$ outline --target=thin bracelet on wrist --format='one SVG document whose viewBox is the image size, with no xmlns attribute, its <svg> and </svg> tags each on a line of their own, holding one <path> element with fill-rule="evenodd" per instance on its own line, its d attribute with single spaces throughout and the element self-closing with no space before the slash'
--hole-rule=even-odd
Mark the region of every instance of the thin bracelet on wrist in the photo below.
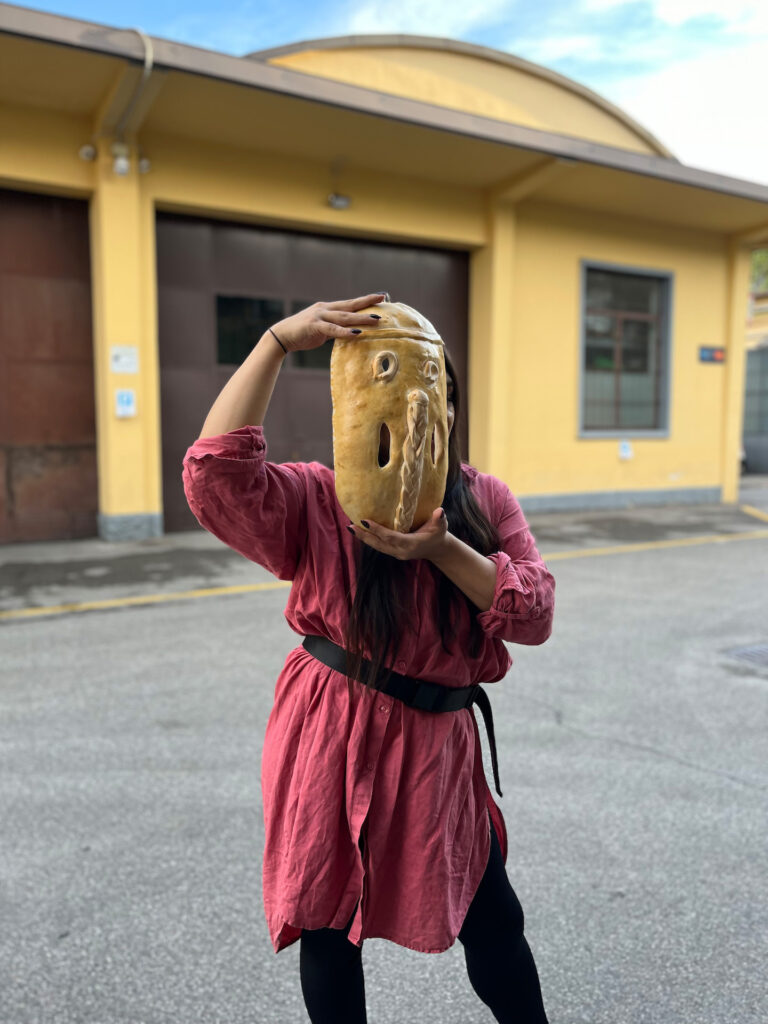
<svg viewBox="0 0 768 1024">
<path fill-rule="evenodd" d="M 271 327 L 267 328 L 286 355 L 287 355 L 288 351 L 278 337 Z"/>
</svg>

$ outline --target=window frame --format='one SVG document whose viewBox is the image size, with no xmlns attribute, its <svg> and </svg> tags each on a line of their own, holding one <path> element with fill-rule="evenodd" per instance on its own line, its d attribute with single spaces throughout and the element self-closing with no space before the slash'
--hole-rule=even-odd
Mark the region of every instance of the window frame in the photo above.
<svg viewBox="0 0 768 1024">
<path fill-rule="evenodd" d="M 672 357 L 672 332 L 674 292 L 674 272 L 583 258 L 580 262 L 579 339 L 578 392 L 578 414 L 577 435 L 579 439 L 667 438 L 670 434 L 671 381 Z M 662 284 L 661 309 L 659 325 L 661 379 L 659 400 L 660 426 L 652 428 L 589 428 L 584 425 L 585 364 L 587 340 L 587 279 L 589 270 L 605 271 L 632 276 L 656 277 Z"/>
<path fill-rule="evenodd" d="M 221 289 L 214 287 L 212 291 L 213 307 L 213 321 L 216 344 L 216 351 L 215 366 L 221 368 L 231 368 L 238 369 L 248 357 L 252 349 L 245 355 L 240 363 L 232 363 L 222 362 L 218 360 L 219 342 L 219 298 L 228 299 L 237 299 L 249 301 L 272 301 L 283 304 L 283 312 L 279 319 L 285 318 L 286 301 L 280 296 L 257 294 L 243 294 L 243 290 L 227 289 Z M 253 347 L 258 343 L 258 338 Z"/>
<path fill-rule="evenodd" d="M 759 442 L 768 437 L 768 339 L 763 343 L 759 344 L 745 353 L 745 384 L 744 405 L 742 419 L 742 437 L 751 441 Z M 758 424 L 758 430 L 749 432 L 747 418 L 750 411 L 751 398 L 756 398 L 755 402 Z M 750 385 L 759 374 L 758 386 L 751 390 Z M 757 368 L 750 373 L 750 362 L 757 362 Z M 766 429 L 759 428 L 762 421 L 767 423 Z"/>
</svg>

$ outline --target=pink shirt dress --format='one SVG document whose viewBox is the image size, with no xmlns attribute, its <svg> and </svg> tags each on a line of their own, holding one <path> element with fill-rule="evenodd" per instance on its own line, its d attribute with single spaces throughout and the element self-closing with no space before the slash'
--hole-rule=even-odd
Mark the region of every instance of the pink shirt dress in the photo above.
<svg viewBox="0 0 768 1024">
<path fill-rule="evenodd" d="M 477 723 L 472 710 L 432 713 L 415 709 L 324 666 L 298 645 L 289 655 L 278 678 L 264 740 L 261 777 L 265 830 L 262 879 L 265 914 L 275 953 L 298 940 L 303 928 L 344 927 L 355 912 L 348 939 L 359 947 L 365 938 L 380 937 L 421 952 L 439 953 L 453 945 L 485 870 L 490 850 L 490 814 L 507 862 L 507 836 L 504 820 L 486 782 Z M 183 482 L 189 506 L 202 526 L 241 554 L 292 584 L 284 616 L 297 635 L 322 635 L 343 647 L 350 591 L 354 592 L 356 541 L 335 495 L 333 470 L 318 463 L 273 464 L 267 461 L 263 427 L 250 425 L 221 435 L 196 440 L 183 460 Z M 530 645 L 543 643 L 551 633 L 555 582 L 542 560 L 517 500 L 502 481 L 464 464 L 463 471 L 482 510 L 499 531 L 502 550 L 490 556 L 498 568 L 492 608 L 477 615 L 485 639 L 477 658 L 467 654 L 470 609 L 463 609 L 451 653 L 444 652 L 435 616 L 437 587 L 429 565 L 422 560 L 409 561 L 416 612 L 413 629 L 403 633 L 393 666 L 398 672 L 456 688 L 501 680 L 513 664 L 503 640 Z"/>
</svg>

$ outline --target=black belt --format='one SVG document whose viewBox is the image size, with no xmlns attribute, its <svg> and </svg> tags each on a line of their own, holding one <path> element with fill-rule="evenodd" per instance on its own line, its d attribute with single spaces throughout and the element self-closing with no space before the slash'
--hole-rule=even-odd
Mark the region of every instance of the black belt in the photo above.
<svg viewBox="0 0 768 1024">
<path fill-rule="evenodd" d="M 409 706 L 428 712 L 456 711 L 470 706 L 475 703 L 479 706 L 487 729 L 496 791 L 501 796 L 492 712 L 488 696 L 479 684 L 458 688 L 449 687 L 400 674 L 394 671 L 382 670 L 372 686 L 376 690 L 394 696 Z M 304 637 L 303 646 L 310 654 L 328 667 L 347 676 L 347 653 L 344 648 L 333 643 L 325 637 L 312 635 Z M 363 659 L 360 671 L 367 671 L 371 664 Z"/>
</svg>

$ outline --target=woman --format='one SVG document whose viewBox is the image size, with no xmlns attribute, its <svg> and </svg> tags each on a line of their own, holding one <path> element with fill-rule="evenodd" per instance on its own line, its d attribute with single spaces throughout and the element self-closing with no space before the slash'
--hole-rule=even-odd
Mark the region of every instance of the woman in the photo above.
<svg viewBox="0 0 768 1024">
<path fill-rule="evenodd" d="M 445 502 L 418 531 L 401 535 L 374 523 L 349 523 L 335 496 L 333 471 L 316 463 L 267 463 L 262 424 L 286 352 L 316 348 L 332 338 L 368 336 L 386 321 L 369 310 L 389 296 L 382 293 L 314 305 L 270 327 L 223 389 L 184 460 L 183 479 L 189 506 L 203 526 L 236 550 L 292 584 L 285 615 L 298 634 L 326 638 L 348 652 L 348 674 L 329 667 L 301 646 L 290 653 L 277 682 L 263 750 L 262 787 L 265 822 L 263 885 L 266 916 L 275 952 L 300 939 L 300 981 L 312 1024 L 364 1024 L 366 1017 L 361 951 L 364 937 L 382 937 L 418 951 L 438 953 L 462 941 L 471 985 L 501 1023 L 546 1024 L 537 970 L 523 932 L 524 914 L 506 875 L 507 838 L 504 821 L 485 780 L 478 728 L 470 709 L 431 713 L 365 684 L 378 679 L 380 667 L 446 688 L 500 680 L 512 663 L 502 640 L 534 645 L 545 642 L 551 631 L 555 583 L 541 559 L 517 501 L 503 483 L 462 463 L 453 425 L 460 405 L 456 376 L 447 359 L 450 454 Z"/>
</svg>

